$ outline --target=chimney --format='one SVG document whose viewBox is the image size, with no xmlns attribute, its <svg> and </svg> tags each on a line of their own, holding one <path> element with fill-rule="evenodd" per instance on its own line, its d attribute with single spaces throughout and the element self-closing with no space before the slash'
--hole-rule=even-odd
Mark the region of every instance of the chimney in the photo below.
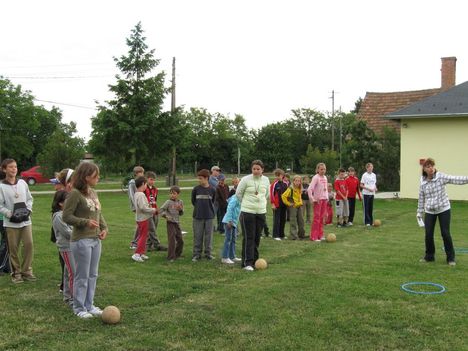
<svg viewBox="0 0 468 351">
<path fill-rule="evenodd" d="M 442 57 L 441 60 L 442 60 L 441 71 L 441 90 L 444 91 L 449 89 L 454 86 L 455 86 L 456 82 L 456 64 L 457 58 L 455 57 Z"/>
</svg>

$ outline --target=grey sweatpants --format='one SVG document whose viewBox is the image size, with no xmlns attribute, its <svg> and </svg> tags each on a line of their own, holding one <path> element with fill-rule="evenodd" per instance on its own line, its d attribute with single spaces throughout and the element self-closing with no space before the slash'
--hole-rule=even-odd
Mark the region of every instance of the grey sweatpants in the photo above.
<svg viewBox="0 0 468 351">
<path fill-rule="evenodd" d="M 193 218 L 193 231 L 194 235 L 193 244 L 193 253 L 192 257 L 200 258 L 202 253 L 202 249 L 204 246 L 204 255 L 207 256 L 211 255 L 212 248 L 213 226 L 213 219 L 197 219 Z"/>
<path fill-rule="evenodd" d="M 70 246 L 75 262 L 75 275 L 73 285 L 73 309 L 75 314 L 88 311 L 92 309 L 98 274 L 98 269 L 101 253 L 101 240 L 97 239 L 83 239 L 71 242 Z"/>
</svg>

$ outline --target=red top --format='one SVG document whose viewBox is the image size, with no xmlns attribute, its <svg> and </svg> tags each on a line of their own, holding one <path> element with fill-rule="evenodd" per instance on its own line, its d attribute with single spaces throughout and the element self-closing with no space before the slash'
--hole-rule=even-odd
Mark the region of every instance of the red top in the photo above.
<svg viewBox="0 0 468 351">
<path fill-rule="evenodd" d="M 345 180 L 348 190 L 348 198 L 356 198 L 356 193 L 361 201 L 362 199 L 360 191 L 360 182 L 358 178 L 354 176 L 348 176 Z"/>
<path fill-rule="evenodd" d="M 156 201 L 157 201 L 158 189 L 155 187 L 153 187 L 147 186 L 146 190 L 144 192 L 147 198 L 149 203 L 152 208 L 158 208 Z"/>
<path fill-rule="evenodd" d="M 335 199 L 337 200 L 341 200 L 345 199 L 343 197 L 344 195 L 347 199 L 348 190 L 345 179 L 336 179 L 334 183 L 334 188 L 336 192 L 336 196 Z M 341 195 L 342 193 L 343 195 L 342 197 Z"/>
</svg>

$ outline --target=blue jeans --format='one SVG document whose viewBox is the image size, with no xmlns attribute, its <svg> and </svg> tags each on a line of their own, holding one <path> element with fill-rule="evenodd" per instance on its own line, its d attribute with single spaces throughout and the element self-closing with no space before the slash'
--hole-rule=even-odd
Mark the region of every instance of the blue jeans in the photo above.
<svg viewBox="0 0 468 351">
<path fill-rule="evenodd" d="M 226 223 L 225 226 L 225 239 L 223 248 L 222 253 L 222 258 L 228 258 L 232 259 L 236 257 L 235 254 L 235 248 L 237 232 L 237 228 L 233 226 L 229 227 Z"/>
<path fill-rule="evenodd" d="M 75 314 L 88 311 L 92 309 L 98 274 L 98 269 L 101 253 L 101 240 L 97 239 L 82 239 L 70 242 L 70 246 L 75 262 L 75 275 L 73 285 L 73 309 Z"/>
</svg>

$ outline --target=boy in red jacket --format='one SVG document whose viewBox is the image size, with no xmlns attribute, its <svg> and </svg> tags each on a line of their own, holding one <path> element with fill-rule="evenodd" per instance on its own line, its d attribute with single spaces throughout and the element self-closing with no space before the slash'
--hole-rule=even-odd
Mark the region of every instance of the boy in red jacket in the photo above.
<svg viewBox="0 0 468 351">
<path fill-rule="evenodd" d="M 334 188 L 336 192 L 336 215 L 338 216 L 338 220 L 337 227 L 341 227 L 347 223 L 348 219 L 349 212 L 348 201 L 348 191 L 345 179 L 345 169 L 340 168 L 338 172 L 338 177 L 334 183 Z"/>
<path fill-rule="evenodd" d="M 157 229 L 159 221 L 158 213 L 159 213 L 157 204 L 158 190 L 155 185 L 156 175 L 153 171 L 148 171 L 145 175 L 147 179 L 147 186 L 144 192 L 149 203 L 151 208 L 155 209 L 155 213 L 149 220 L 148 228 L 147 251 L 166 251 L 167 247 L 161 244 L 157 234 Z"/>
<path fill-rule="evenodd" d="M 348 192 L 348 196 L 349 214 L 348 221 L 347 225 L 352 227 L 354 218 L 355 210 L 355 206 L 356 194 L 358 195 L 359 201 L 362 201 L 360 190 L 360 183 L 359 179 L 355 175 L 355 169 L 352 167 L 348 167 L 348 176 L 345 181 L 347 186 Z"/>
</svg>

